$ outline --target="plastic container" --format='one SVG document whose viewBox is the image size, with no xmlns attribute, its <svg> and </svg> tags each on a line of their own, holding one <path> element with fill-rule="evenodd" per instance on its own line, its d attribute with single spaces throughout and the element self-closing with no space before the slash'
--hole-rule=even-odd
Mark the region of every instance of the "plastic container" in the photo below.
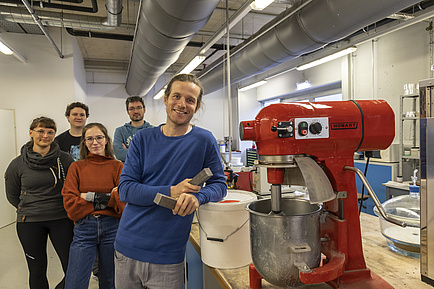
<svg viewBox="0 0 434 289">
<path fill-rule="evenodd" d="M 375 206 L 374 213 L 379 217 L 381 232 L 386 239 L 390 249 L 406 256 L 416 257 L 420 257 L 420 205 L 419 186 L 409 185 L 410 194 L 396 197 L 388 200 L 382 204 L 386 213 L 392 217 L 407 224 L 407 227 L 402 227 L 391 223 L 383 219 L 379 213 L 378 209 Z"/>
<path fill-rule="evenodd" d="M 208 203 L 199 207 L 197 214 L 199 223 L 200 233 L 201 255 L 203 263 L 211 267 L 225 269 L 230 269 L 245 266 L 252 263 L 250 244 L 250 229 L 249 214 L 245 207 L 250 203 L 258 198 L 254 193 L 238 190 L 228 190 L 227 195 L 220 203 Z"/>
</svg>

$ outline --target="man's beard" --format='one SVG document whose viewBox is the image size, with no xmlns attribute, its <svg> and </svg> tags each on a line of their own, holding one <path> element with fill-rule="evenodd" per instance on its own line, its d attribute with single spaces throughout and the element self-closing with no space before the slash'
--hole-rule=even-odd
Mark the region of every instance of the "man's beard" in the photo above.
<svg viewBox="0 0 434 289">
<path fill-rule="evenodd" d="M 134 116 L 130 119 L 133 121 L 140 121 L 144 119 L 144 116 L 140 116 L 132 115 Z"/>
</svg>

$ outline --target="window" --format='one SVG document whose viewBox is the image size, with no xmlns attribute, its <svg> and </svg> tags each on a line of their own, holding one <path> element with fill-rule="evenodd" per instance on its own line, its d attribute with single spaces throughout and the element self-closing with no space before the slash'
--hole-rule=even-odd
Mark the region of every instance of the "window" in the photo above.
<svg viewBox="0 0 434 289">
<path fill-rule="evenodd" d="M 264 101 L 261 102 L 261 106 L 262 108 L 268 106 L 272 104 L 280 103 L 281 102 L 280 99 L 274 99 L 270 100 Z"/>
<path fill-rule="evenodd" d="M 325 96 L 318 97 L 314 98 L 315 103 L 316 102 L 327 101 L 342 101 L 342 93 L 336 93 L 338 94 L 333 94 Z"/>
</svg>

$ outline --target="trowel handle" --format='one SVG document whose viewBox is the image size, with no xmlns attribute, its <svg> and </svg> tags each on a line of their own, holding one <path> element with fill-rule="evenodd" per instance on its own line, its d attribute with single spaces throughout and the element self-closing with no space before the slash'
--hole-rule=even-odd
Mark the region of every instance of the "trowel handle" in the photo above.
<svg viewBox="0 0 434 289">
<path fill-rule="evenodd" d="M 209 168 L 205 168 L 200 172 L 192 179 L 191 179 L 189 183 L 195 185 L 200 186 L 213 175 L 213 174 Z"/>
</svg>

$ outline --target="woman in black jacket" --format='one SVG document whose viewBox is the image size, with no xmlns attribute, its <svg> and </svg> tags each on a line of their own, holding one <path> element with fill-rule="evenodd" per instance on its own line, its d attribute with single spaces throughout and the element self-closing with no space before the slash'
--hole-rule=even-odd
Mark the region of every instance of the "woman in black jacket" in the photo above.
<svg viewBox="0 0 434 289">
<path fill-rule="evenodd" d="M 60 150 L 58 144 L 53 142 L 56 131 L 56 123 L 49 117 L 38 117 L 31 123 L 29 133 L 31 140 L 21 148 L 21 154 L 10 163 L 5 174 L 5 183 L 7 199 L 17 210 L 17 220 L 16 227 L 18 236 L 24 251 L 29 271 L 29 284 L 31 289 L 49 289 L 46 273 L 47 269 L 47 238 L 49 237 L 61 262 L 64 273 L 66 273 L 68 259 L 69 247 L 73 237 L 73 223 L 67 216 L 63 203 L 61 192 L 68 169 L 73 160 L 70 155 Z M 64 287 L 63 280 L 54 288 L 59 289 Z"/>
</svg>

